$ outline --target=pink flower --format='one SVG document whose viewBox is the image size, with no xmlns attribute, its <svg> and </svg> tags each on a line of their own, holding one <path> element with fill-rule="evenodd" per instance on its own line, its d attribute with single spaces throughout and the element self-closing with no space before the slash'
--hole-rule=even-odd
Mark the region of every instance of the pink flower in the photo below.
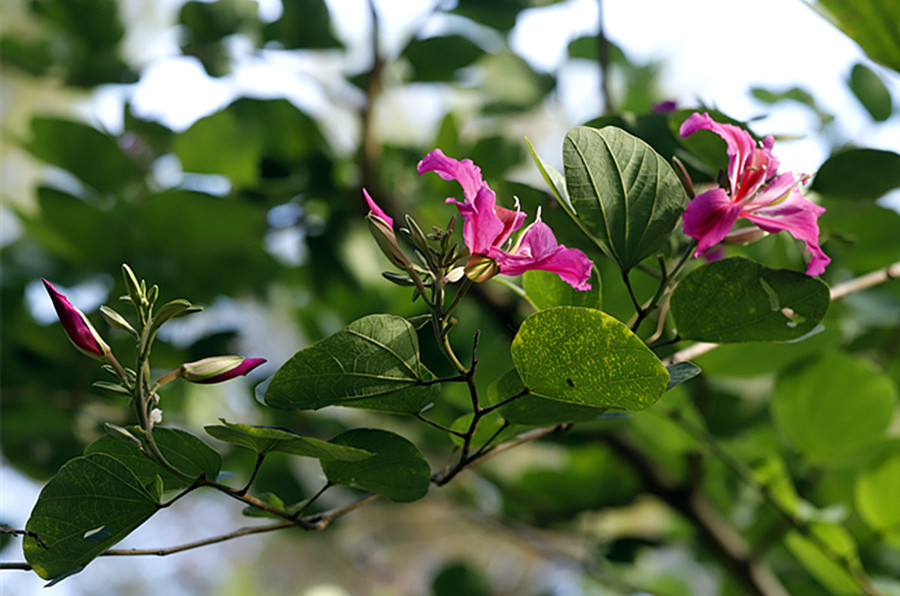
<svg viewBox="0 0 900 596">
<path fill-rule="evenodd" d="M 526 216 L 518 209 L 512 210 L 497 206 L 495 194 L 482 179 L 481 171 L 469 158 L 459 161 L 445 156 L 440 149 L 434 149 L 417 165 L 419 174 L 433 170 L 446 180 L 456 180 L 462 186 L 465 200 L 461 202 L 449 197 L 445 202 L 455 204 L 464 219 L 463 237 L 471 255 L 465 269 L 467 276 L 475 281 L 483 281 L 499 273 L 518 276 L 528 270 L 539 269 L 555 273 L 577 290 L 590 290 L 589 280 L 593 263 L 582 251 L 558 244 L 551 229 L 539 218 L 521 232 L 515 240 L 510 240 L 510 236 L 521 227 Z"/>
<path fill-rule="evenodd" d="M 105 360 L 110 353 L 109 347 L 82 312 L 70 303 L 66 296 L 56 290 L 54 286 L 45 279 L 41 278 L 44 285 L 51 299 L 60 321 L 69 339 L 78 350 L 89 357 L 99 360 Z"/>
<path fill-rule="evenodd" d="M 798 187 L 807 181 L 809 175 L 799 175 L 789 172 L 777 174 L 778 161 L 772 153 L 774 141 L 770 135 L 758 146 L 748 132 L 734 125 L 715 122 L 708 114 L 693 113 L 680 127 L 681 137 L 686 137 L 701 129 L 710 130 L 725 139 L 729 159 L 728 178 L 730 189 L 716 188 L 696 196 L 689 204 L 683 216 L 683 226 L 686 234 L 698 240 L 695 257 L 704 255 L 725 239 L 739 218 L 744 218 L 765 232 L 776 233 L 785 229 L 796 239 L 803 241 L 812 258 L 808 264 L 807 275 L 820 275 L 831 260 L 819 247 L 817 218 L 826 210 L 803 198 Z"/>
<path fill-rule="evenodd" d="M 204 359 L 190 363 L 183 364 L 178 370 L 178 376 L 190 382 L 201 384 L 210 384 L 222 382 L 248 373 L 267 361 L 261 358 L 244 358 L 237 356 L 219 356 Z"/>
</svg>

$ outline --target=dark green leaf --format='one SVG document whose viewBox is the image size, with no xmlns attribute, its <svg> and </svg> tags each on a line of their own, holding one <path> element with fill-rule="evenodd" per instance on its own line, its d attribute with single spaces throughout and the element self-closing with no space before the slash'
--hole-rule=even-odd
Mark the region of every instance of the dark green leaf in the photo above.
<svg viewBox="0 0 900 596">
<path fill-rule="evenodd" d="M 884 437 L 897 405 L 897 389 L 890 378 L 867 362 L 840 352 L 827 352 L 819 360 L 807 366 L 789 371 L 778 378 L 771 400 L 771 409 L 776 426 L 796 448 L 811 461 L 821 465 L 840 465 L 849 458 L 864 452 Z"/>
<path fill-rule="evenodd" d="M 520 12 L 533 4 L 530 0 L 494 0 L 487 2 L 480 0 L 459 0 L 452 12 L 493 28 L 508 31 L 513 27 Z"/>
<path fill-rule="evenodd" d="M 687 197 L 679 180 L 669 164 L 643 141 L 618 128 L 608 127 L 599 130 L 578 126 L 567 134 L 564 145 L 564 159 L 566 182 L 570 199 L 578 220 L 602 250 L 624 270 L 628 270 L 663 246 L 687 204 Z"/>
<path fill-rule="evenodd" d="M 203 427 L 207 433 L 220 440 L 245 447 L 261 454 L 277 451 L 300 456 L 312 457 L 320 459 L 332 459 L 356 461 L 368 458 L 371 454 L 361 450 L 301 435 L 287 429 L 231 423 L 221 419 L 222 425 L 211 425 Z"/>
<path fill-rule="evenodd" d="M 265 394 L 266 403 L 273 407 L 285 409 L 316 409 L 331 405 L 348 405 L 381 409 L 375 401 L 384 399 L 392 411 L 416 412 L 435 398 L 436 385 L 425 386 L 420 383 L 433 377 L 419 360 L 418 338 L 412 325 L 403 318 L 390 315 L 371 315 L 356 321 L 337 333 L 295 354 L 274 376 Z M 352 403 L 360 400 L 372 401 L 372 404 Z"/>
<path fill-rule="evenodd" d="M 205 174 L 216 174 L 227 176 L 235 186 L 250 186 L 256 183 L 259 175 L 258 166 L 262 149 L 262 140 L 256 135 L 248 134 L 240 125 L 232 111 L 221 111 L 197 121 L 187 130 L 176 137 L 173 146 L 174 152 L 180 158 L 184 171 Z"/>
<path fill-rule="evenodd" d="M 569 403 L 539 397 L 526 393 L 498 409 L 501 416 L 510 423 L 538 426 L 547 426 L 561 423 L 591 420 L 601 417 L 609 409 Z M 490 385 L 488 389 L 488 398 L 491 404 L 496 404 L 515 395 L 519 395 L 525 390 L 517 370 L 513 368 Z"/>
<path fill-rule="evenodd" d="M 535 396 L 599 408 L 615 408 L 638 411 L 655 403 L 665 390 L 669 374 L 656 356 L 622 323 L 600 311 L 586 308 L 564 306 L 538 312 L 524 321 L 512 344 L 511 350 L 513 361 L 525 386 Z"/>
<path fill-rule="evenodd" d="M 785 341 L 798 338 L 812 331 L 825 315 L 830 301 L 828 288 L 823 282 L 794 271 L 770 269 L 744 258 L 731 258 L 706 264 L 688 275 L 675 289 L 671 298 L 671 307 L 679 335 L 685 339 L 723 343 L 765 341 Z"/>
<path fill-rule="evenodd" d="M 881 122 L 887 120 L 892 115 L 892 99 L 889 91 L 879 76 L 873 71 L 862 63 L 858 63 L 853 66 L 848 84 L 853 93 L 875 121 Z"/>
<path fill-rule="evenodd" d="M 355 462 L 332 460 L 324 460 L 320 463 L 329 482 L 338 485 L 352 487 L 382 495 L 394 501 L 403 502 L 416 501 L 427 493 L 431 479 L 430 467 L 416 447 L 405 438 L 387 431 L 375 429 L 353 429 L 334 438 L 332 442 L 339 445 L 344 445 L 367 451 L 376 455 L 364 460 Z"/>
<path fill-rule="evenodd" d="M 169 462 L 185 474 L 193 478 L 204 476 L 212 481 L 217 478 L 221 465 L 221 456 L 197 437 L 185 431 L 157 426 L 153 431 L 153 436 L 163 455 Z M 175 476 L 142 454 L 138 446 L 131 442 L 122 441 L 112 436 L 107 435 L 96 440 L 85 448 L 84 454 L 102 453 L 113 457 L 128 467 L 144 486 L 150 485 L 158 475 L 162 479 L 164 490 L 170 490 L 187 487 L 191 482 Z M 132 428 L 134 434 L 140 434 L 138 428 Z"/>
<path fill-rule="evenodd" d="M 25 558 L 39 576 L 45 579 L 51 579 L 78 569 L 121 540 L 155 513 L 158 508 L 157 502 L 133 473 L 113 457 L 100 453 L 92 453 L 69 461 L 43 489 L 27 523 L 26 529 L 37 534 L 47 548 L 43 548 L 33 537 L 25 537 L 23 543 Z"/>
<path fill-rule="evenodd" d="M 821 194 L 835 197 L 859 200 L 874 200 L 896 188 L 900 188 L 900 154 L 889 151 L 870 149 L 850 149 L 833 155 L 821 165 L 811 185 L 811 189 Z"/>
<path fill-rule="evenodd" d="M 276 21 L 265 26 L 263 32 L 265 39 L 276 42 L 286 49 L 336 49 L 344 46 L 333 34 L 330 17 L 327 5 L 324 0 L 292 0 L 282 3 L 283 9 L 281 17 Z"/>
<path fill-rule="evenodd" d="M 416 81 L 425 82 L 443 82 L 453 80 L 458 69 L 468 66 L 484 53 L 483 49 L 466 37 L 461 35 L 449 35 L 415 40 L 409 46 L 404 55 L 412 64 L 414 73 L 413 77 Z"/>
<path fill-rule="evenodd" d="M 601 309 L 602 288 L 598 270 L 593 267 L 590 278 L 591 289 L 586 291 L 575 290 L 572 286 L 562 280 L 557 274 L 540 270 L 527 271 L 522 277 L 523 288 L 529 300 L 537 309 L 541 310 L 558 306 L 580 306 L 597 309 Z"/>
<path fill-rule="evenodd" d="M 45 117 L 32 119 L 32 139 L 24 145 L 37 158 L 66 170 L 100 193 L 113 193 L 119 191 L 136 180 L 139 174 L 137 166 L 119 147 L 115 138 L 88 125 L 72 121 Z"/>
<path fill-rule="evenodd" d="M 669 376 L 669 380 L 666 389 L 667 391 L 678 385 L 696 377 L 701 373 L 701 369 L 695 365 L 689 362 L 680 362 L 666 366 Z"/>
</svg>

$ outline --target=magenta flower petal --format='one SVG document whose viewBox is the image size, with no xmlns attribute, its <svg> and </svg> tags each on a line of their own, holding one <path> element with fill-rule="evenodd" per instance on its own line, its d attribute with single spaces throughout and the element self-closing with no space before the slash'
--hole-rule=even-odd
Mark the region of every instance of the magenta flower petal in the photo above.
<svg viewBox="0 0 900 596">
<path fill-rule="evenodd" d="M 729 160 L 728 173 L 729 191 L 720 188 L 705 192 L 693 199 L 685 211 L 683 221 L 685 233 L 699 241 L 695 256 L 702 256 L 723 240 L 739 218 L 744 218 L 766 232 L 787 231 L 797 239 L 803 241 L 812 258 L 807 267 L 807 275 L 820 275 L 830 261 L 818 244 L 819 231 L 816 219 L 826 211 L 803 198 L 797 187 L 805 181 L 808 176 L 789 173 L 777 175 L 778 161 L 772 153 L 774 142 L 770 135 L 758 146 L 748 132 L 734 125 L 715 122 L 708 114 L 694 113 L 682 125 L 680 131 L 682 138 L 702 129 L 709 130 L 725 139 Z"/>
<path fill-rule="evenodd" d="M 521 227 L 526 217 L 522 211 L 497 206 L 495 194 L 483 179 L 480 169 L 470 159 L 458 160 L 448 157 L 439 149 L 434 149 L 418 165 L 419 174 L 433 170 L 446 180 L 457 180 L 465 193 L 463 202 L 449 197 L 445 202 L 455 204 L 464 220 L 463 238 L 471 255 L 466 268 L 466 276 L 476 281 L 483 281 L 499 273 L 515 276 L 532 269 L 540 269 L 554 272 L 577 289 L 588 289 L 592 263 L 581 251 L 558 245 L 549 226 L 538 221 L 524 232 L 514 246 L 504 248 L 513 233 Z"/>
<path fill-rule="evenodd" d="M 199 384 L 209 384 L 218 383 L 248 374 L 252 370 L 266 362 L 263 358 L 244 358 L 237 356 L 219 356 L 204 359 L 190 363 L 183 364 L 179 369 L 179 376 L 187 381 Z"/>
<path fill-rule="evenodd" d="M 741 212 L 741 206 L 732 203 L 726 191 L 720 188 L 716 188 L 702 193 L 694 198 L 688 205 L 683 215 L 683 226 L 685 234 L 698 240 L 698 244 L 695 254 L 695 258 L 701 256 L 722 241 L 737 221 Z"/>
<path fill-rule="evenodd" d="M 100 360 L 106 358 L 110 352 L 109 347 L 82 312 L 70 303 L 66 296 L 56 290 L 54 286 L 45 279 L 41 278 L 44 285 L 51 299 L 60 321 L 69 339 L 77 349 L 89 357 Z"/>
<path fill-rule="evenodd" d="M 362 189 L 364 198 L 367 203 L 371 213 L 376 217 L 380 218 L 388 224 L 388 227 L 393 228 L 393 219 L 384 212 L 373 200 L 365 188 Z"/>
<path fill-rule="evenodd" d="M 558 243 L 549 225 L 539 221 L 532 225 L 525 233 L 516 249 L 511 253 L 494 248 L 488 256 L 495 259 L 504 275 L 519 275 L 529 270 L 543 270 L 555 273 L 577 290 L 591 290 L 590 277 L 593 263 L 581 250 L 568 248 Z"/>
<path fill-rule="evenodd" d="M 821 249 L 818 244 L 819 230 L 817 219 L 826 210 L 802 197 L 798 191 L 793 190 L 785 200 L 775 205 L 758 209 L 750 213 L 745 213 L 744 217 L 766 232 L 775 233 L 783 230 L 788 232 L 795 238 L 803 242 L 811 257 L 807 270 L 807 275 L 813 276 L 822 274 L 831 260 Z"/>
</svg>

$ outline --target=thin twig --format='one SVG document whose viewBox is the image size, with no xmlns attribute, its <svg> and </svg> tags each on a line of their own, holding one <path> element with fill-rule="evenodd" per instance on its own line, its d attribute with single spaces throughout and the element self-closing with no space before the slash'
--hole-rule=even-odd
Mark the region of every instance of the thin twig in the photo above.
<svg viewBox="0 0 900 596">
<path fill-rule="evenodd" d="M 280 522 L 268 525 L 244 528 L 230 533 L 206 539 L 188 543 L 172 547 L 152 549 L 110 549 L 100 554 L 100 556 L 134 556 L 149 555 L 164 556 L 222 542 L 244 536 L 278 530 L 294 526 L 292 522 Z"/>
</svg>

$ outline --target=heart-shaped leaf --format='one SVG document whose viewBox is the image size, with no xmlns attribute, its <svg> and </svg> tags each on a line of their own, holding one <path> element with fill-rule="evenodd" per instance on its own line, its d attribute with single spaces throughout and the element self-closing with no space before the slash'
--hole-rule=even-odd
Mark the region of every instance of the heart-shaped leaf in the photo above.
<svg viewBox="0 0 900 596">
<path fill-rule="evenodd" d="M 406 502 L 417 500 L 427 493 L 431 479 L 430 467 L 415 445 L 403 437 L 387 431 L 375 429 L 353 429 L 333 438 L 332 443 L 347 446 L 373 453 L 372 457 L 359 461 L 322 460 L 321 464 L 328 481 L 333 484 L 356 488 L 380 494 L 393 501 Z"/>
<path fill-rule="evenodd" d="M 730 258 L 706 264 L 691 273 L 673 291 L 670 304 L 679 335 L 685 339 L 722 343 L 770 341 L 785 341 L 798 338 L 812 331 L 826 314 L 830 300 L 829 288 L 822 282 L 797 271 L 770 269 L 744 258 Z"/>
<path fill-rule="evenodd" d="M 422 384 L 435 377 L 420 363 L 418 341 L 414 328 L 405 318 L 389 315 L 379 314 L 365 317 L 354 322 L 335 334 L 295 354 L 274 376 L 266 391 L 265 400 L 269 406 L 285 409 L 316 409 L 332 405 L 341 405 L 409 413 L 416 412 L 435 398 L 437 386 Z"/>
<path fill-rule="evenodd" d="M 672 167 L 644 141 L 616 127 L 608 126 L 599 130 L 586 127 L 573 128 L 566 136 L 563 153 L 566 184 L 571 204 L 582 227 L 587 230 L 599 247 L 626 272 L 663 246 L 686 206 L 688 198 Z"/>
<path fill-rule="evenodd" d="M 667 370 L 653 352 L 621 322 L 600 311 L 588 308 L 563 306 L 538 312 L 524 321 L 512 343 L 511 352 L 513 361 L 524 385 L 532 395 L 597 408 L 617 408 L 627 410 L 639 410 L 654 404 L 665 391 L 669 377 Z"/>
<path fill-rule="evenodd" d="M 112 456 L 101 453 L 93 453 L 69 460 L 42 490 L 25 528 L 39 537 L 43 545 L 31 536 L 26 536 L 23 545 L 26 560 L 41 578 L 50 579 L 76 571 L 126 536 L 155 513 L 159 506 L 157 501 L 132 472 Z"/>
</svg>

